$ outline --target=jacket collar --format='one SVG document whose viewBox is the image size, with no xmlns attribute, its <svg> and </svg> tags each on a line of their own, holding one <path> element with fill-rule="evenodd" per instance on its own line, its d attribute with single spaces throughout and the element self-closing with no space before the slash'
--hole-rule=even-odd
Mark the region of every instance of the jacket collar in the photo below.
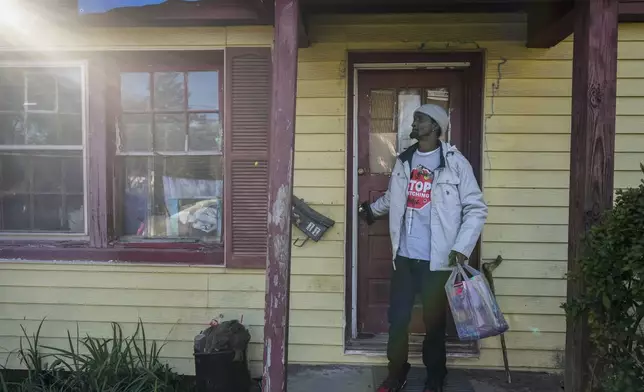
<svg viewBox="0 0 644 392">
<path fill-rule="evenodd" d="M 411 161 L 415 152 L 418 150 L 418 143 L 415 143 L 404 151 L 398 156 L 401 161 L 408 164 L 411 169 Z M 446 147 L 444 142 L 440 141 L 439 147 L 440 151 L 440 161 L 439 165 L 437 169 L 441 169 L 445 167 L 445 149 Z"/>
</svg>

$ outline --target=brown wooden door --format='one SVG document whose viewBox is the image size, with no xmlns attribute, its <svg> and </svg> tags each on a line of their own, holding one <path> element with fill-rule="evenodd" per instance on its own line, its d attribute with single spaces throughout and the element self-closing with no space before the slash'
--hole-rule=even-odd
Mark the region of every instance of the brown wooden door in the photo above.
<svg viewBox="0 0 644 392">
<path fill-rule="evenodd" d="M 358 188 L 360 200 L 374 201 L 386 191 L 396 156 L 415 141 L 409 139 L 414 110 L 422 104 L 429 103 L 441 105 L 450 112 L 451 129 L 443 138 L 458 147 L 462 142 L 462 126 L 465 122 L 463 110 L 463 71 L 451 70 L 403 70 L 397 71 L 363 71 L 358 74 Z M 358 233 L 358 332 L 364 337 L 386 333 L 388 329 L 387 313 L 389 298 L 389 281 L 392 268 L 392 252 L 387 220 L 385 216 L 370 226 L 360 221 Z M 424 333 L 421 302 L 417 301 L 412 318 L 410 329 L 411 334 Z M 448 335 L 456 336 L 451 316 L 448 315 Z"/>
</svg>

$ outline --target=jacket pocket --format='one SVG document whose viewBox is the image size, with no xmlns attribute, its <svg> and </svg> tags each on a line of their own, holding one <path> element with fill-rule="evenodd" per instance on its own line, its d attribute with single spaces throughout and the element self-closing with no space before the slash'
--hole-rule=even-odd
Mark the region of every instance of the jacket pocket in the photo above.
<svg viewBox="0 0 644 392">
<path fill-rule="evenodd" d="M 435 185 L 432 190 L 432 201 L 437 203 L 439 206 L 451 208 L 460 208 L 461 205 L 459 191 L 459 186 L 460 182 L 458 178 L 453 179 L 445 179 L 447 180 L 440 179 Z"/>
</svg>

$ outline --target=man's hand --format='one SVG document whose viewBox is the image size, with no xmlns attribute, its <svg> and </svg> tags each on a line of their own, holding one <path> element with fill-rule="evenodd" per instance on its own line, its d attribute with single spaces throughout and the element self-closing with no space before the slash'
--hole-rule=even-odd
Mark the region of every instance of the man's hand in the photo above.
<svg viewBox="0 0 644 392">
<path fill-rule="evenodd" d="M 375 219 L 372 213 L 370 206 L 368 202 L 364 202 L 361 204 L 359 204 L 358 209 L 358 215 L 363 219 L 370 225 L 374 223 Z"/>
<path fill-rule="evenodd" d="M 457 263 L 461 265 L 463 265 L 467 258 L 466 256 L 456 251 L 452 250 L 450 253 L 448 258 L 450 267 L 455 267 Z"/>
</svg>

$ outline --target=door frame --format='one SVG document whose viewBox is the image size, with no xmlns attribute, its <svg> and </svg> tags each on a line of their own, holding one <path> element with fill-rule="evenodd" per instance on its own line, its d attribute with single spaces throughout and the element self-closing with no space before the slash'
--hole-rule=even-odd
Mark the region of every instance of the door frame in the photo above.
<svg viewBox="0 0 644 392">
<path fill-rule="evenodd" d="M 359 201 L 357 167 L 358 152 L 356 143 L 358 132 L 357 116 L 358 84 L 358 72 L 363 70 L 442 69 L 458 69 L 464 71 L 464 110 L 467 114 L 463 124 L 463 139 L 469 142 L 458 149 L 468 156 L 476 177 L 482 187 L 484 113 L 485 53 L 482 49 L 477 51 L 445 52 L 348 52 L 347 115 L 347 152 L 346 189 L 345 268 L 345 314 L 344 349 L 346 354 L 374 354 L 373 350 L 359 350 L 358 329 L 358 287 L 357 254 L 358 220 L 357 206 Z M 480 255 L 480 239 L 475 251 Z"/>
</svg>

